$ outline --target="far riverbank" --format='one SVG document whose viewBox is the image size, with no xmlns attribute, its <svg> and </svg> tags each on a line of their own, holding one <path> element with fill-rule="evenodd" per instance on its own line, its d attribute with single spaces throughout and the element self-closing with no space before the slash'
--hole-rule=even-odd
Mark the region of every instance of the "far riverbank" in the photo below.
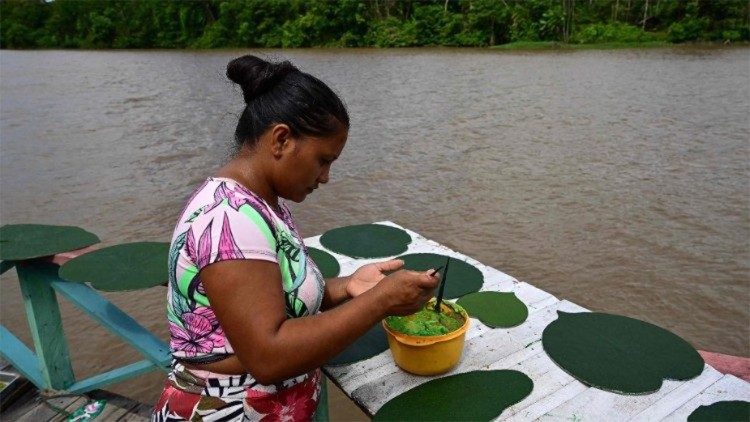
<svg viewBox="0 0 750 422">
<path fill-rule="evenodd" d="M 634 42 L 614 42 L 587 44 L 564 43 L 552 41 L 520 41 L 489 47 L 487 48 L 494 49 L 518 51 L 529 50 L 598 50 L 631 49 L 670 48 L 678 49 L 685 48 L 720 48 L 745 47 L 750 47 L 750 42 L 736 42 L 732 43 L 718 42 L 683 43 L 677 44 L 664 41 Z"/>
</svg>

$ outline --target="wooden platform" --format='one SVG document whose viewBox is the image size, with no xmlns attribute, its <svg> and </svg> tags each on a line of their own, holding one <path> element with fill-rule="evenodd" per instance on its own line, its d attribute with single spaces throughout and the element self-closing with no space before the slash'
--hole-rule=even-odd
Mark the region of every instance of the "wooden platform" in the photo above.
<svg viewBox="0 0 750 422">
<path fill-rule="evenodd" d="M 0 413 L 0 420 L 5 421 L 33 422 L 64 421 L 69 414 L 90 401 L 97 400 L 106 400 L 106 405 L 103 411 L 96 419 L 103 421 L 126 421 L 141 422 L 149 421 L 153 405 L 141 403 L 116 394 L 101 390 L 96 390 L 84 395 L 56 396 L 43 396 L 38 389 L 26 380 L 21 377 L 17 392 L 7 406 Z M 0 367 L 3 372 L 18 373 L 10 366 L 2 361 Z"/>
<path fill-rule="evenodd" d="M 584 312 L 588 310 L 557 297 L 423 237 L 416 233 L 390 222 L 381 222 L 407 230 L 414 240 L 406 253 L 435 253 L 447 255 L 466 261 L 481 270 L 485 278 L 482 291 L 514 292 L 529 308 L 529 317 L 522 325 L 508 329 L 491 329 L 474 319 L 466 338 L 466 346 L 460 364 L 447 375 L 481 369 L 512 369 L 522 371 L 534 381 L 534 390 L 522 401 L 504 411 L 497 419 L 517 421 L 540 420 L 642 420 L 647 421 L 668 420 L 683 421 L 699 406 L 725 400 L 750 400 L 750 383 L 731 375 L 724 375 L 707 364 L 700 376 L 686 382 L 666 381 L 657 392 L 646 395 L 620 395 L 588 387 L 567 374 L 554 363 L 542 349 L 541 336 L 545 327 L 557 318 L 557 311 Z M 410 375 L 396 367 L 388 350 L 374 357 L 350 365 L 325 367 L 324 371 L 355 403 L 371 416 L 385 403 L 396 396 L 433 378 Z M 99 390 L 83 395 L 44 398 L 36 388 L 28 384 L 9 406 L 0 413 L 0 420 L 17 421 L 63 421 L 69 413 L 91 400 L 106 399 L 107 405 L 97 421 L 149 421 L 153 404 L 139 403 L 115 394 Z M 347 275 L 363 264 L 378 260 L 357 260 L 333 253 L 341 265 L 341 275 Z M 306 245 L 323 249 L 319 241 L 320 235 L 305 240 Z M 0 370 L 13 372 L 12 368 L 0 361 Z"/>
<path fill-rule="evenodd" d="M 541 337 L 544 328 L 557 318 L 557 311 L 584 312 L 588 310 L 565 300 L 560 300 L 548 293 L 423 237 L 416 233 L 390 222 L 381 222 L 407 231 L 414 238 L 406 253 L 436 253 L 451 256 L 466 261 L 481 270 L 485 278 L 482 291 L 514 292 L 529 308 L 529 317 L 522 325 L 508 329 L 492 329 L 473 318 L 461 362 L 454 370 L 442 376 L 481 369 L 512 369 L 522 371 L 534 381 L 534 388 L 531 394 L 520 402 L 504 411 L 497 419 L 518 421 L 541 420 L 686 420 L 687 416 L 699 406 L 725 400 L 750 400 L 750 383 L 730 375 L 723 375 L 707 364 L 699 376 L 687 382 L 665 381 L 657 392 L 646 395 L 622 395 L 591 388 L 566 373 L 549 358 L 542 348 Z M 400 370 L 394 363 L 389 350 L 374 357 L 350 365 L 324 367 L 325 373 L 369 415 L 374 415 L 388 400 L 435 377 L 415 376 Z M 375 260 L 357 260 L 327 251 L 336 257 L 341 265 L 341 275 L 348 275 L 361 265 Z M 319 242 L 320 235 L 305 240 L 306 245 L 326 250 Z"/>
</svg>

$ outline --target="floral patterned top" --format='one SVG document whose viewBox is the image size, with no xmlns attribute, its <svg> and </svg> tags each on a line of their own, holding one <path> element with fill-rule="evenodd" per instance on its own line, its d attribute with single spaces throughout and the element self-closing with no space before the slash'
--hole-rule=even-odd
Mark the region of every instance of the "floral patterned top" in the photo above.
<svg viewBox="0 0 750 422">
<path fill-rule="evenodd" d="M 179 361 L 197 364 L 219 361 L 233 354 L 233 349 L 219 324 L 203 287 L 199 273 L 207 265 L 224 260 L 255 259 L 278 263 L 286 301 L 286 312 L 288 319 L 318 313 L 322 301 L 325 283 L 320 271 L 309 256 L 288 208 L 282 204 L 278 213 L 260 197 L 233 180 L 224 178 L 209 178 L 190 198 L 177 223 L 170 246 L 167 314 L 169 319 L 171 352 Z"/>
</svg>

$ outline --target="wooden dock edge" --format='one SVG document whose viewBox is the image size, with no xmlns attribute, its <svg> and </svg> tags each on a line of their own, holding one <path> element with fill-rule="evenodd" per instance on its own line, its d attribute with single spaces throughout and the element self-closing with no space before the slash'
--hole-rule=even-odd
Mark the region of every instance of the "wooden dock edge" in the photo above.
<svg viewBox="0 0 750 422">
<path fill-rule="evenodd" d="M 721 373 L 735 376 L 746 381 L 750 382 L 750 358 L 735 356 L 700 350 L 698 350 L 699 353 L 703 358 L 706 363 Z"/>
</svg>

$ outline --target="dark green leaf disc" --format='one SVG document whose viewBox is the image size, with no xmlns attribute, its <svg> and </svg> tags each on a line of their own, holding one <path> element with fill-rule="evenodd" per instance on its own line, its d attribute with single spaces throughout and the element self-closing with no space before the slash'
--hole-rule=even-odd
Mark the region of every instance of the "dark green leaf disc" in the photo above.
<svg viewBox="0 0 750 422">
<path fill-rule="evenodd" d="M 325 278 L 329 278 L 338 276 L 340 271 L 340 266 L 337 260 L 330 254 L 317 248 L 308 247 L 307 249 L 309 255 L 313 260 Z"/>
<path fill-rule="evenodd" d="M 506 293 L 500 292 L 478 292 L 464 295 L 456 302 L 467 311 L 470 316 L 478 319 L 487 326 L 495 328 L 500 327 L 507 328 L 516 326 L 524 322 L 528 316 L 528 307 L 511 292 Z"/>
<path fill-rule="evenodd" d="M 750 402 L 744 401 L 721 401 L 708 405 L 699 407 L 687 417 L 689 422 L 710 421 L 750 421 Z"/>
<path fill-rule="evenodd" d="M 76 226 L 62 226 L 31 224 L 13 224 L 0 227 L 0 260 L 24 260 L 48 256 L 83 248 L 100 242 L 99 238 L 94 234 Z"/>
<path fill-rule="evenodd" d="M 601 313 L 567 313 L 558 311 L 558 319 L 547 326 L 542 334 L 542 343 L 545 351 L 561 368 L 584 383 L 603 390 L 629 394 L 642 394 L 654 392 L 661 387 L 663 379 L 676 380 L 685 380 L 693 378 L 701 373 L 704 367 L 704 360 L 691 345 L 673 333 L 652 324 L 623 316 Z"/>
<path fill-rule="evenodd" d="M 533 388 L 533 382 L 528 376 L 520 372 L 511 370 L 492 370 L 488 371 L 474 371 L 435 379 L 412 389 L 387 402 L 374 416 L 374 421 L 390 421 L 421 420 L 440 421 L 451 420 L 474 421 L 488 421 L 496 418 L 507 408 L 520 401 L 530 394 Z"/>
<path fill-rule="evenodd" d="M 320 241 L 323 246 L 335 252 L 355 258 L 379 258 L 397 255 L 406 251 L 411 241 L 409 234 L 402 230 L 394 227 L 376 224 L 365 224 L 341 227 L 328 231 L 321 236 Z"/>
<path fill-rule="evenodd" d="M 59 276 L 67 280 L 91 283 L 94 288 L 105 291 L 118 291 L 142 289 L 162 284 L 168 281 L 168 256 L 169 244 L 160 242 L 137 242 L 133 243 L 112 246 L 81 255 L 67 262 L 60 268 Z"/>
<path fill-rule="evenodd" d="M 469 293 L 477 292 L 483 285 L 484 277 L 481 271 L 475 267 L 459 259 L 451 258 L 449 266 L 448 273 L 443 275 L 446 279 L 444 294 L 444 299 L 451 299 L 460 297 Z M 415 271 L 425 271 L 438 268 L 444 266 L 448 257 L 443 255 L 428 253 L 416 253 L 397 257 L 405 262 L 404 268 Z"/>
<path fill-rule="evenodd" d="M 326 365 L 342 365 L 364 360 L 379 354 L 388 349 L 387 337 L 382 325 L 378 323 L 361 337 L 337 356 L 330 360 Z"/>
</svg>

